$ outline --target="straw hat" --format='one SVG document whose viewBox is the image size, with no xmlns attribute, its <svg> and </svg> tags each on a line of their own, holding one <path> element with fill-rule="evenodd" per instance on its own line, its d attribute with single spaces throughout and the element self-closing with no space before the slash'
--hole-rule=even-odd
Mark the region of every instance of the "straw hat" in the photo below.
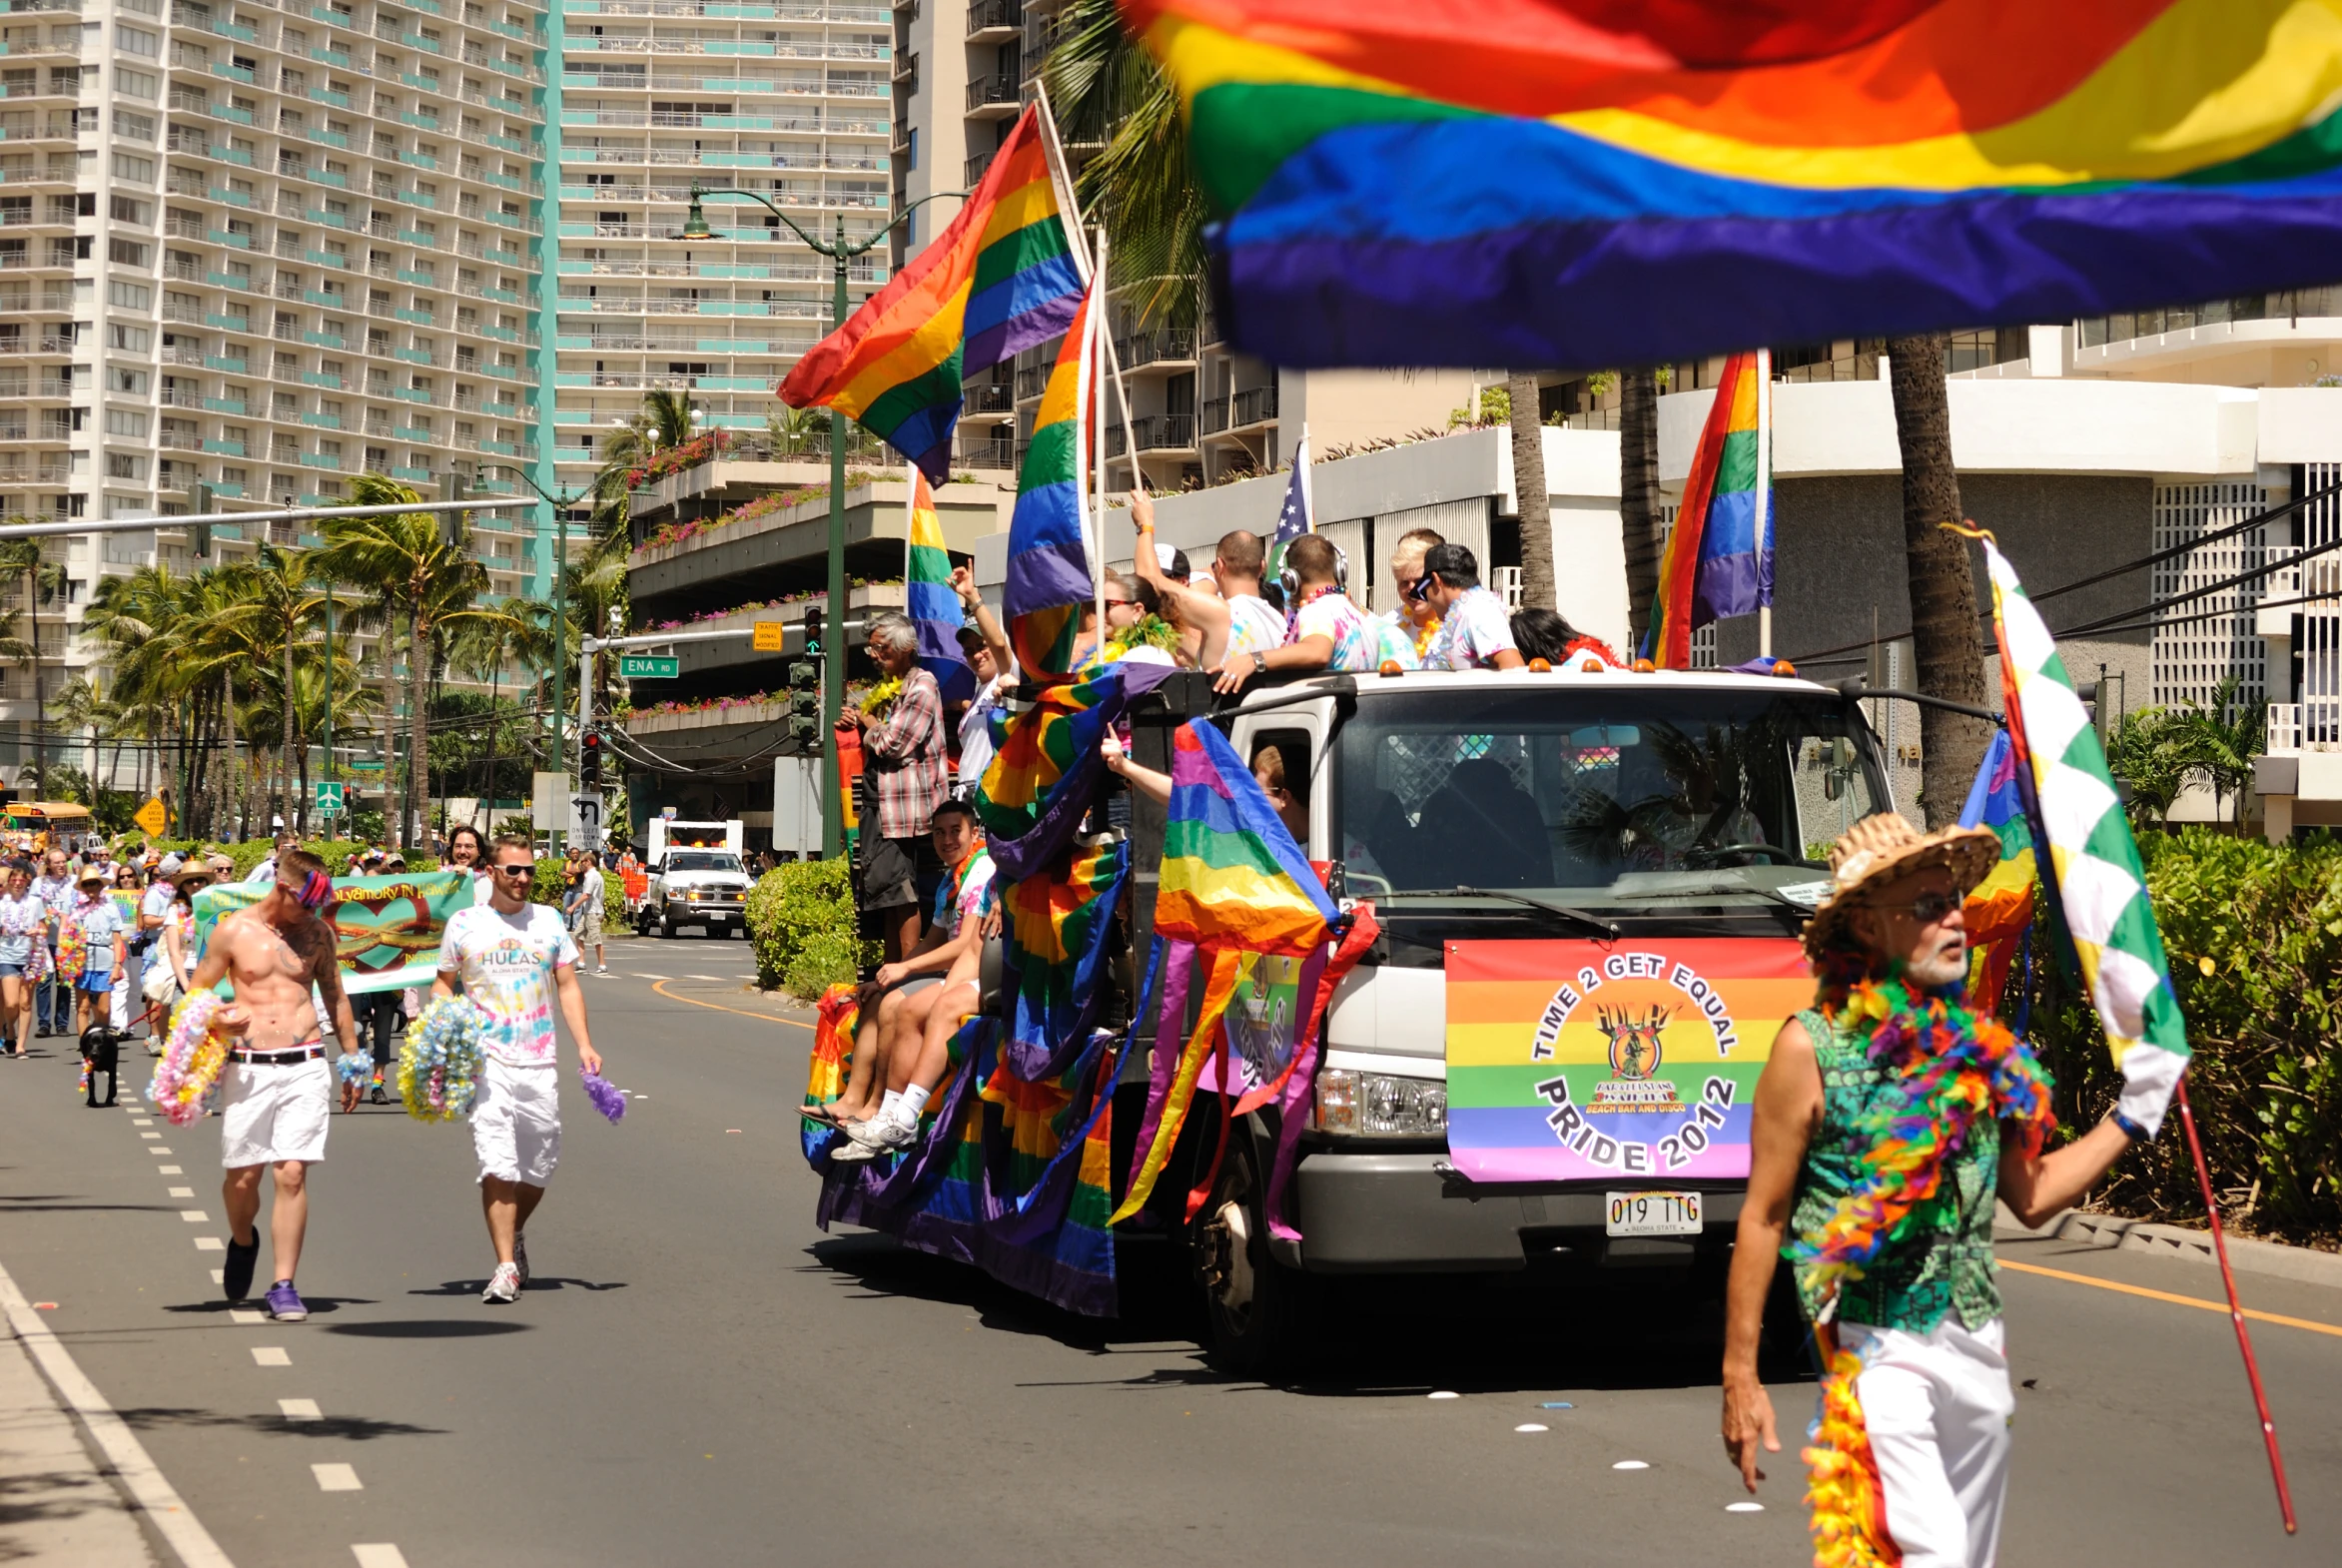
<svg viewBox="0 0 2342 1568">
<path fill-rule="evenodd" d="M 1833 883 L 1831 894 L 1816 910 L 1804 929 L 1803 940 L 1807 958 L 1818 962 L 1824 951 L 1836 942 L 1848 914 L 1863 903 L 1863 894 L 1916 870 L 1940 867 L 1951 871 L 1962 897 L 1980 883 L 1998 861 L 2001 843 L 1988 829 L 1952 827 L 1924 834 L 1899 814 L 1885 811 L 1859 820 L 1832 847 L 1829 858 Z"/>
</svg>

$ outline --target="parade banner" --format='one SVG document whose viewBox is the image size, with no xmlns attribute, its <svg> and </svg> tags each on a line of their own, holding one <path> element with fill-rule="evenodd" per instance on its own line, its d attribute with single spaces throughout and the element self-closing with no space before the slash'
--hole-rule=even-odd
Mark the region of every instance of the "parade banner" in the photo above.
<svg viewBox="0 0 2342 1568">
<path fill-rule="evenodd" d="M 437 871 L 333 879 L 334 899 L 320 914 L 335 931 L 345 991 L 352 996 L 431 985 L 441 939 L 449 915 L 473 902 L 469 875 L 457 868 Z M 202 891 L 194 899 L 194 941 L 199 960 L 219 922 L 228 915 L 253 906 L 273 890 L 274 883 L 220 885 Z"/>
<path fill-rule="evenodd" d="M 1473 1181 L 1538 1181 L 1628 1177 L 1734 1179 L 1748 1175 L 1752 1096 L 1781 1025 L 1812 1001 L 1814 985 L 1797 941 L 1785 938 L 1628 941 L 1457 941 L 1446 944 L 1448 1143 L 1456 1169 Z"/>
</svg>

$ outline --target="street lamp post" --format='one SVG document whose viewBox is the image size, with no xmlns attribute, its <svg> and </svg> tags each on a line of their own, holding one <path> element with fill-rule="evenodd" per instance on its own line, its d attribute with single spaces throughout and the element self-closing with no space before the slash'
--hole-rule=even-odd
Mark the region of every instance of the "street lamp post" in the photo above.
<svg viewBox="0 0 2342 1568">
<path fill-rule="evenodd" d="M 827 602 L 823 705 L 825 732 L 834 733 L 843 700 L 846 655 L 845 638 L 844 488 L 848 416 L 834 405 L 829 408 L 830 471 L 826 591 Z M 745 198 L 764 206 L 809 249 L 833 260 L 833 332 L 844 325 L 849 313 L 848 262 L 874 248 L 922 203 L 944 197 L 967 197 L 967 192 L 936 192 L 908 203 L 888 222 L 862 243 L 848 245 L 843 214 L 836 216 L 835 240 L 827 245 L 807 232 L 776 205 L 753 192 L 728 189 L 711 193 L 694 183 L 685 228 L 672 237 L 687 240 L 712 240 L 715 236 L 704 215 L 703 197 L 713 193 Z M 823 790 L 823 857 L 837 857 L 843 849 L 843 814 L 838 779 L 831 777 Z"/>
<path fill-rule="evenodd" d="M 486 465 L 520 479 L 553 509 L 555 560 L 554 634 L 557 644 L 566 625 L 566 563 L 567 513 L 580 495 L 566 490 L 558 498 L 544 490 L 516 464 Z M 552 661 L 553 688 L 552 721 L 554 736 L 553 755 L 556 761 L 566 762 L 564 723 L 566 693 L 564 688 L 565 650 L 557 646 Z M 554 847 L 558 849 L 562 832 L 556 828 L 551 835 Z M 493 781 L 491 776 L 489 817 L 493 826 Z M 578 736 L 582 747 L 583 725 Z"/>
</svg>

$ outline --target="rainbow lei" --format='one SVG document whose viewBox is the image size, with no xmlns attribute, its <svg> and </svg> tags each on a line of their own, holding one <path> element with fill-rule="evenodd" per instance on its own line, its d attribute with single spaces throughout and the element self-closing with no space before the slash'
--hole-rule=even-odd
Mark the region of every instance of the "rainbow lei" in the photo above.
<svg viewBox="0 0 2342 1568">
<path fill-rule="evenodd" d="M 466 997 L 444 997 L 427 1004 L 408 1030 L 398 1065 L 398 1091 L 408 1113 L 420 1120 L 444 1122 L 467 1116 L 473 1104 L 482 1057 L 480 1040 L 488 1021 L 484 1013 Z"/>
<path fill-rule="evenodd" d="M 1818 1230 L 1800 1236 L 1785 1250 L 1793 1260 L 1808 1264 L 1830 1302 L 1846 1283 L 1861 1277 L 1916 1207 L 1937 1195 L 1948 1159 L 1963 1147 L 1979 1116 L 2012 1123 L 2019 1149 L 2036 1156 L 2053 1125 L 2048 1082 L 2030 1050 L 1995 1019 L 1967 1008 L 1963 988 L 1916 995 L 1897 977 L 1881 983 L 1848 975 L 1851 958 L 1840 957 L 1825 969 L 1820 1008 L 1834 1024 L 1843 1017 L 1874 1022 L 1867 1055 L 1890 1074 L 1898 1095 L 1862 1115 L 1852 1133 L 1867 1146 L 1868 1184 L 1847 1194 Z M 1827 1322 L 1817 1329 L 1825 1363 L 1820 1420 L 1804 1458 L 1811 1471 L 1808 1492 L 1817 1568 L 1860 1568 L 1900 1562 L 1900 1554 L 1885 1526 L 1884 1499 L 1859 1399 L 1860 1356 L 1839 1346 Z"/>
<path fill-rule="evenodd" d="M 230 1040 L 213 1029 L 222 1003 L 217 993 L 208 990 L 187 995 L 173 1011 L 166 1046 L 158 1062 L 148 1097 L 173 1126 L 190 1126 L 201 1119 L 225 1069 Z"/>
</svg>

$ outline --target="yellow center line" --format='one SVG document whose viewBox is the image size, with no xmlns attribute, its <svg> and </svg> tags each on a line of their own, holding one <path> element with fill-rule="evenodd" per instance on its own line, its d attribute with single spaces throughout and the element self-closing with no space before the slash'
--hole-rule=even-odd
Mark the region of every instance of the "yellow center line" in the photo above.
<svg viewBox="0 0 2342 1568">
<path fill-rule="evenodd" d="M 2226 1315 L 2229 1309 L 2225 1302 L 2177 1294 L 2038 1265 L 2000 1258 L 2000 1267 L 2086 1285 L 2159 1301 L 2204 1309 Z M 2242 1313 L 2248 1319 L 2301 1329 L 2330 1336 L 2342 1337 L 2342 1326 L 2247 1308 Z"/>
<path fill-rule="evenodd" d="M 805 1029 L 812 1031 L 816 1026 L 795 1020 L 723 1006 L 677 995 L 665 989 L 670 982 L 662 981 L 654 982 L 653 991 L 663 997 L 691 1005 L 729 1013 L 766 1022 Z"/>
</svg>

